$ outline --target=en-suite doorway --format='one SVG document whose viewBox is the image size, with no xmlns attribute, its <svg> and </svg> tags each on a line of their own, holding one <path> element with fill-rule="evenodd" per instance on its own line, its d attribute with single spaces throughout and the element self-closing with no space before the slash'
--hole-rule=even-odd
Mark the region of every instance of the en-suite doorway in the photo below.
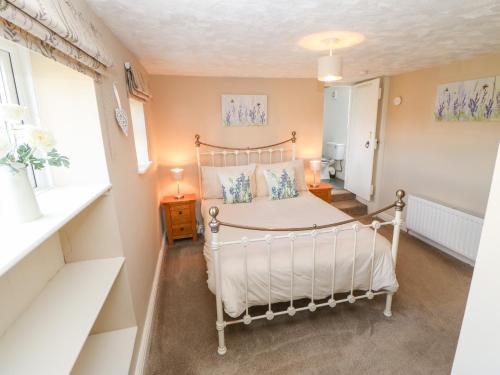
<svg viewBox="0 0 500 375">
<path fill-rule="evenodd" d="M 326 87 L 324 90 L 324 105 L 323 128 L 322 162 L 321 173 L 321 179 L 326 182 L 330 182 L 335 189 L 344 189 L 344 185 L 346 164 L 345 155 L 347 139 L 351 90 L 351 86 L 337 86 L 333 87 Z"/>
<path fill-rule="evenodd" d="M 371 201 L 374 193 L 373 170 L 374 172 L 375 151 L 378 145 L 377 130 L 379 104 L 381 97 L 381 78 L 376 78 L 347 86 L 332 86 L 324 89 L 324 119 L 322 157 L 322 179 L 327 180 L 333 185 L 334 189 L 344 189 L 355 195 L 356 199 L 366 202 Z"/>
</svg>

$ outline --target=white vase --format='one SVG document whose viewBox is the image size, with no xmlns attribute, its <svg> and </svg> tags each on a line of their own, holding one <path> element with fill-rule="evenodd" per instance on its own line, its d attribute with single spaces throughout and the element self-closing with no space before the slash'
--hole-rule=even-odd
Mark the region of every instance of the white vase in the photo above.
<svg viewBox="0 0 500 375">
<path fill-rule="evenodd" d="M 15 173 L 10 167 L 4 166 L 0 166 L 0 222 L 8 224 L 19 224 L 34 220 L 40 217 L 41 213 L 31 185 L 28 177 L 26 168 L 22 168 Z"/>
</svg>

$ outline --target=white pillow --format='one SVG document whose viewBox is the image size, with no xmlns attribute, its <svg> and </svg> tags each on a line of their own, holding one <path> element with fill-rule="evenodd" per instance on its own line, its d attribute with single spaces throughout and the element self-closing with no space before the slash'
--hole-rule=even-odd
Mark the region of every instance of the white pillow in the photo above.
<svg viewBox="0 0 500 375">
<path fill-rule="evenodd" d="M 250 180 L 252 193 L 255 198 L 257 191 L 255 177 L 255 172 L 256 164 L 250 164 L 248 165 L 221 167 L 203 166 L 201 167 L 202 183 L 202 199 L 223 199 L 222 188 L 218 174 L 219 172 L 224 171 L 228 173 L 236 173 L 241 171 L 252 176 Z"/>
<path fill-rule="evenodd" d="M 254 170 L 253 170 L 226 171 L 228 170 L 219 171 L 218 176 L 220 180 L 224 204 L 231 203 L 252 203 L 253 195 L 251 188 L 251 180 L 254 175 Z"/>
<path fill-rule="evenodd" d="M 293 198 L 297 197 L 299 193 L 298 192 L 296 186 L 295 175 L 294 168 L 290 167 L 285 168 L 271 168 L 264 170 L 264 175 L 267 183 L 268 189 L 269 198 L 272 200 L 279 200 Z"/>
<path fill-rule="evenodd" d="M 256 173 L 257 196 L 265 196 L 269 195 L 267 183 L 264 174 L 264 170 L 272 168 L 273 169 L 293 168 L 295 176 L 295 180 L 296 186 L 297 191 L 307 191 L 307 185 L 305 180 L 304 167 L 303 160 L 294 160 L 292 161 L 282 162 L 270 164 L 257 164 Z"/>
</svg>

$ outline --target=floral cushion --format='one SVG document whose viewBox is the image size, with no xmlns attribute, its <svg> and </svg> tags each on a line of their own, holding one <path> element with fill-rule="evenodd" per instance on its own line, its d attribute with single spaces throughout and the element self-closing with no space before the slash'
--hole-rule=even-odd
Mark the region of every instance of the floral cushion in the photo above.
<svg viewBox="0 0 500 375">
<path fill-rule="evenodd" d="M 252 201 L 253 197 L 251 185 L 251 180 L 254 173 L 254 169 L 250 172 L 241 170 L 243 171 L 235 173 L 219 173 L 219 177 L 222 187 L 222 195 L 224 203 L 249 203 Z"/>
<path fill-rule="evenodd" d="M 281 168 L 279 169 L 268 169 L 264 171 L 264 175 L 268 186 L 269 194 L 271 200 L 278 200 L 292 198 L 297 197 L 299 194 L 297 190 L 295 178 L 295 173 L 293 168 Z"/>
<path fill-rule="evenodd" d="M 249 165 L 228 166 L 224 167 L 220 166 L 201 166 L 202 183 L 202 195 L 203 199 L 221 199 L 223 198 L 221 185 L 219 175 L 221 173 L 228 175 L 234 175 L 243 172 L 250 175 L 250 180 L 253 198 L 257 196 L 257 186 L 255 178 L 256 174 L 254 172 L 256 169 L 256 164 L 247 164 Z M 267 193 L 267 186 L 266 188 L 266 195 Z"/>
<path fill-rule="evenodd" d="M 256 188 L 254 196 L 262 197 L 264 196 L 268 196 L 269 192 L 266 179 L 264 175 L 264 171 L 270 169 L 276 170 L 286 168 L 292 168 L 294 171 L 296 187 L 299 192 L 308 190 L 307 185 L 304 174 L 304 160 L 299 159 L 271 164 L 267 163 L 263 164 L 257 164 L 255 170 Z"/>
</svg>

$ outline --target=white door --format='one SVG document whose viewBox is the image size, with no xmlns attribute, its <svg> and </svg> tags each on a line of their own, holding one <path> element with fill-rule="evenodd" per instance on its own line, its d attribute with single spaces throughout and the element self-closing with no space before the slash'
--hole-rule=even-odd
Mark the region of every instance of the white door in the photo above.
<svg viewBox="0 0 500 375">
<path fill-rule="evenodd" d="M 353 86 L 351 92 L 351 100 L 347 138 L 345 188 L 359 197 L 367 201 L 371 201 L 372 189 L 372 178 L 374 159 L 374 152 L 376 148 L 376 131 L 378 107 L 379 95 L 380 79 L 375 79 L 370 81 L 364 82 Z"/>
</svg>

